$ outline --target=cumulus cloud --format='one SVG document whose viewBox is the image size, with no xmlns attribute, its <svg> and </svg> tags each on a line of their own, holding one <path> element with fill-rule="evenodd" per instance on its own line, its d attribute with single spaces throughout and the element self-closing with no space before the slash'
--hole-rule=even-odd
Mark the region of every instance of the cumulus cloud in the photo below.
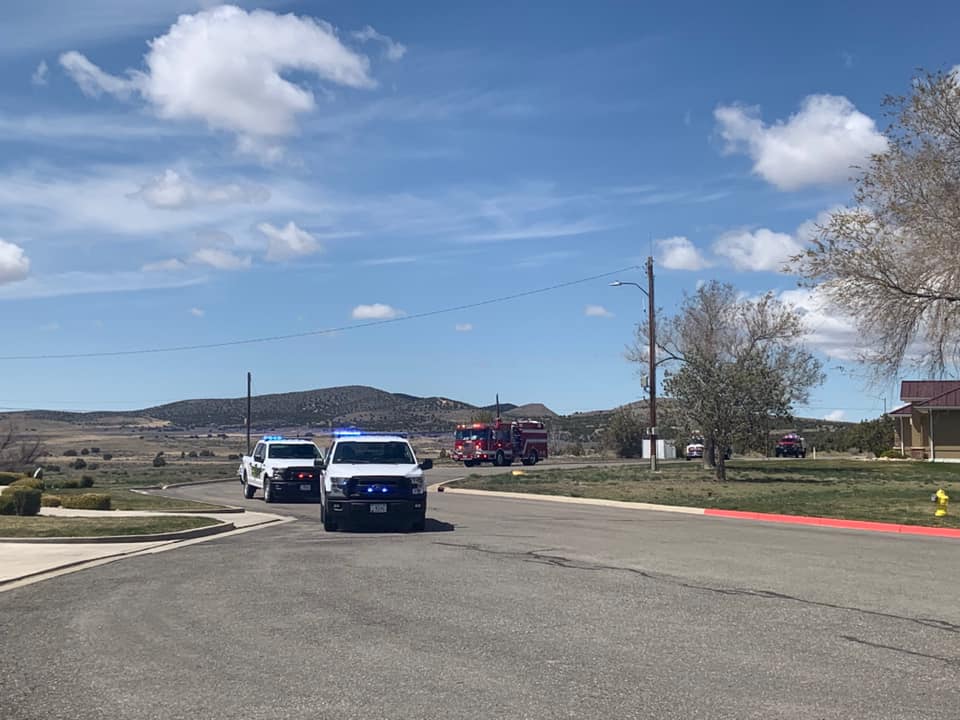
<svg viewBox="0 0 960 720">
<path fill-rule="evenodd" d="M 364 304 L 356 306 L 352 311 L 351 315 L 353 319 L 364 320 L 372 320 L 391 319 L 399 317 L 405 314 L 402 310 L 394 308 L 389 305 L 380 303 L 373 304 Z"/>
<path fill-rule="evenodd" d="M 742 229 L 724 233 L 713 244 L 713 253 L 731 261 L 735 269 L 743 271 L 780 271 L 791 256 L 798 254 L 803 249 L 801 243 L 791 234 L 775 232 L 765 228 L 755 230 Z"/>
<path fill-rule="evenodd" d="M 782 292 L 779 299 L 793 306 L 803 318 L 806 329 L 806 340 L 811 347 L 834 359 L 849 361 L 858 360 L 862 347 L 862 343 L 854 321 L 838 312 L 832 307 L 824 293 L 819 288 L 801 288 Z"/>
<path fill-rule="evenodd" d="M 839 422 L 844 420 L 846 413 L 842 410 L 833 410 L 825 415 L 824 419 L 828 421 L 835 422 Z"/>
<path fill-rule="evenodd" d="M 601 317 L 605 318 L 614 317 L 613 313 L 608 310 L 604 307 L 600 305 L 586 305 L 584 312 L 585 316 L 590 317 Z"/>
<path fill-rule="evenodd" d="M 850 177 L 852 166 L 863 164 L 871 154 L 883 152 L 887 147 L 887 140 L 877 129 L 873 119 L 862 113 L 845 97 L 830 95 L 810 95 L 803 100 L 800 110 L 785 121 L 780 120 L 771 125 L 763 124 L 758 108 L 739 105 L 719 106 L 714 113 L 728 152 L 744 152 L 753 160 L 753 171 L 781 190 L 794 190 L 810 185 L 838 183 Z"/>
<path fill-rule="evenodd" d="M 199 318 L 205 316 L 205 311 L 200 308 L 192 307 L 194 308 L 190 308 L 189 313 L 193 316 Z"/>
<path fill-rule="evenodd" d="M 130 197 L 138 197 L 150 207 L 161 209 L 182 209 L 206 204 L 259 203 L 266 202 L 270 196 L 269 190 L 263 186 L 233 183 L 217 185 L 200 185 L 191 179 L 172 169 L 166 169 L 164 173 L 151 179 Z"/>
<path fill-rule="evenodd" d="M 142 266 L 142 271 L 147 272 L 173 272 L 185 269 L 188 266 L 182 260 L 175 258 L 149 263 Z"/>
<path fill-rule="evenodd" d="M 240 256 L 228 250 L 219 248 L 205 248 L 195 252 L 190 256 L 190 260 L 195 263 L 209 266 L 221 270 L 237 270 L 246 269 L 251 266 L 251 258 L 248 256 Z"/>
<path fill-rule="evenodd" d="M 45 60 L 41 60 L 31 77 L 32 84 L 38 86 L 43 86 L 47 84 L 48 73 L 49 69 Z"/>
<path fill-rule="evenodd" d="M 361 42 L 374 41 L 383 43 L 385 49 L 385 53 L 388 59 L 395 62 L 400 60 L 405 54 L 407 50 L 406 46 L 385 35 L 378 32 L 368 24 L 363 30 L 352 33 L 353 37 Z"/>
<path fill-rule="evenodd" d="M 470 323 L 459 323 L 455 325 L 455 330 L 458 332 L 469 332 L 473 330 L 473 325 Z"/>
<path fill-rule="evenodd" d="M 686 237 L 678 236 L 657 240 L 657 245 L 659 252 L 659 264 L 668 269 L 698 271 L 710 266 L 711 264 L 701 253 L 699 249 Z"/>
<path fill-rule="evenodd" d="M 281 261 L 316 253 L 323 249 L 315 237 L 298 227 L 295 223 L 291 221 L 281 229 L 263 221 L 256 228 L 270 240 L 266 256 L 267 260 L 274 261 Z"/>
<path fill-rule="evenodd" d="M 26 278 L 30 270 L 30 261 L 21 247 L 13 243 L 0 239 L 0 285 L 17 282 Z"/>
<path fill-rule="evenodd" d="M 128 70 L 125 78 L 105 72 L 75 50 L 61 55 L 60 63 L 86 94 L 96 96 L 105 93 L 124 98 L 135 92 L 144 98 L 159 116 L 167 119 L 204 121 L 209 127 L 236 133 L 240 139 L 287 136 L 296 130 L 296 115 L 312 111 L 316 104 L 312 91 L 282 76 L 291 71 L 312 75 L 331 84 L 353 88 L 369 88 L 376 85 L 369 73 L 369 58 L 344 46 L 329 23 L 311 18 L 259 10 L 249 12 L 228 4 L 191 14 L 182 14 L 166 33 L 150 42 L 142 70 Z"/>
</svg>

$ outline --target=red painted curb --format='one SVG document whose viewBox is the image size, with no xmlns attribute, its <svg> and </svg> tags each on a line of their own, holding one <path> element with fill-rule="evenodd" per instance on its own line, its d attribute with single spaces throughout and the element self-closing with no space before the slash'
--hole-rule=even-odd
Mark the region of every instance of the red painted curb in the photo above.
<svg viewBox="0 0 960 720">
<path fill-rule="evenodd" d="M 804 516 L 799 516 L 707 508 L 703 513 L 709 516 L 815 526 L 916 535 L 960 538 L 960 529 L 950 528 L 940 528 L 889 523 Z"/>
</svg>

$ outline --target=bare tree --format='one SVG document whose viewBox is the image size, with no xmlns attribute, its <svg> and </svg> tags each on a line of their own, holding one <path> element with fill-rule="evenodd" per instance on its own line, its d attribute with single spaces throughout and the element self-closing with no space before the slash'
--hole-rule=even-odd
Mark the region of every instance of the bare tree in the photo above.
<svg viewBox="0 0 960 720">
<path fill-rule="evenodd" d="M 756 299 L 741 299 L 733 286 L 713 281 L 686 298 L 676 316 L 658 319 L 658 363 L 666 365 L 664 388 L 676 401 L 676 412 L 685 428 L 701 432 L 707 444 L 706 463 L 715 465 L 717 480 L 726 478 L 725 450 L 735 443 L 755 440 L 770 417 L 790 417 L 794 403 L 806 401 L 811 388 L 822 382 L 821 364 L 802 345 L 804 331 L 799 313 L 768 294 Z M 636 344 L 627 354 L 631 360 L 647 363 L 648 326 L 645 321 L 638 326 Z"/>
<path fill-rule="evenodd" d="M 16 428 L 12 423 L 8 423 L 6 430 L 0 433 L 0 470 L 11 471 L 27 470 L 46 454 L 46 449 L 40 441 L 35 439 L 31 440 L 25 439 L 20 436 Z"/>
<path fill-rule="evenodd" d="M 854 208 L 833 212 L 806 253 L 794 258 L 794 266 L 810 283 L 818 284 L 833 304 L 853 318 L 867 347 L 861 358 L 874 366 L 877 378 L 893 377 L 903 366 L 913 366 L 940 377 L 960 365 L 960 262 L 956 261 L 960 238 L 960 75 L 940 72 L 915 78 L 910 96 L 889 96 L 884 102 L 892 122 L 885 132 L 889 149 L 873 157 L 857 181 Z"/>
</svg>

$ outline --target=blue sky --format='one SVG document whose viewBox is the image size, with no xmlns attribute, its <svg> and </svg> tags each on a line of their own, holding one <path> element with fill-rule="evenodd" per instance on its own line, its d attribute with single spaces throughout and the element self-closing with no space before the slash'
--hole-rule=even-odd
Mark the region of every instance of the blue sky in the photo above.
<svg viewBox="0 0 960 720">
<path fill-rule="evenodd" d="M 293 334 L 463 305 L 639 265 L 652 250 L 657 261 L 658 301 L 668 312 L 701 281 L 717 278 L 754 295 L 771 289 L 802 308 L 830 378 L 800 414 L 853 420 L 880 414 L 884 389 L 864 390 L 852 327 L 777 268 L 804 243 L 817 216 L 850 200 L 849 167 L 883 147 L 881 97 L 905 91 L 915 67 L 947 68 L 959 62 L 954 30 L 960 11 L 946 2 L 902 12 L 900 3 L 812 3 L 781 9 L 770 3 L 528 3 L 258 2 L 227 7 L 187 0 L 37 0 L 0 9 L 0 331 L 3 356 L 113 352 Z M 1 361 L 0 406 L 7 408 L 130 409 L 186 398 L 242 395 L 248 369 L 260 394 L 348 384 L 490 404 L 496 392 L 508 402 L 545 402 L 560 413 L 610 407 L 642 397 L 638 376 L 622 356 L 645 300 L 634 288 L 611 288 L 601 279 L 510 302 L 337 333 L 206 350 L 108 357 Z M 639 269 L 615 277 L 642 282 Z"/>
</svg>

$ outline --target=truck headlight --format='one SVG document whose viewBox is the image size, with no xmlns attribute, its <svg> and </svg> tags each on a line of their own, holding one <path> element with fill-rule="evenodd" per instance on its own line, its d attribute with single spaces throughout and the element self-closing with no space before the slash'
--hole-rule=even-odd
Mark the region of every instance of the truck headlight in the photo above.
<svg viewBox="0 0 960 720">
<path fill-rule="evenodd" d="M 329 495 L 337 497 L 345 497 L 346 486 L 348 482 L 348 478 L 331 478 L 330 483 Z"/>
</svg>

